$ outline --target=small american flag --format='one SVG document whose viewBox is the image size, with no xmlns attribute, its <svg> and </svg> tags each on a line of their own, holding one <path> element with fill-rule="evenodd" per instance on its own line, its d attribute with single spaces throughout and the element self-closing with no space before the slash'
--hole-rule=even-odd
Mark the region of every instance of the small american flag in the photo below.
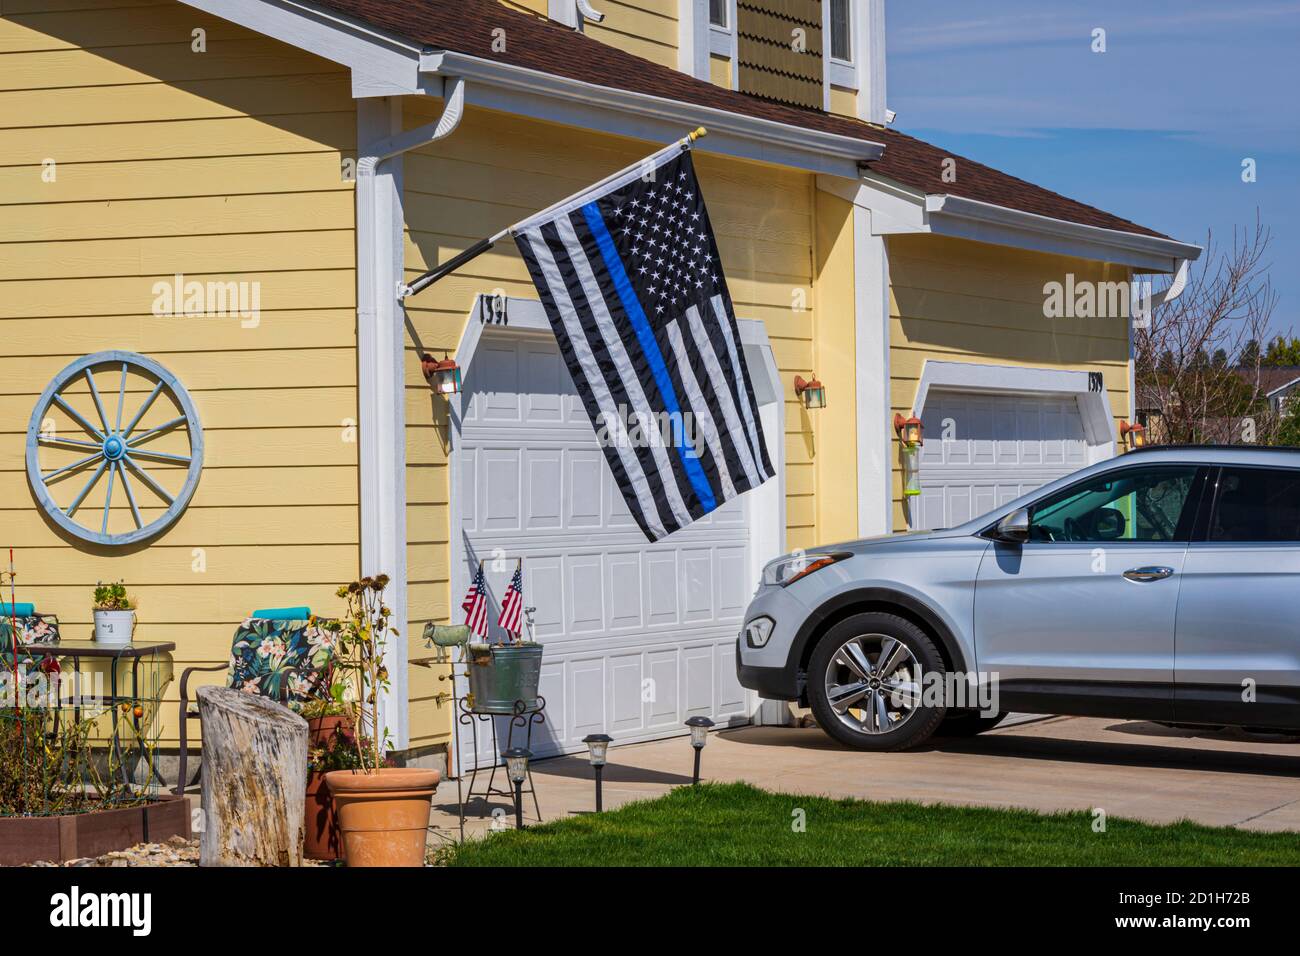
<svg viewBox="0 0 1300 956">
<path fill-rule="evenodd" d="M 505 593 L 498 622 L 504 630 L 518 636 L 520 632 L 522 603 L 523 599 L 522 594 L 523 585 L 521 568 L 517 567 Z"/>
<path fill-rule="evenodd" d="M 462 608 L 466 613 L 465 623 L 474 634 L 480 637 L 486 637 L 488 633 L 487 614 L 486 610 L 487 604 L 485 581 L 482 567 L 480 566 L 462 604 Z"/>
</svg>

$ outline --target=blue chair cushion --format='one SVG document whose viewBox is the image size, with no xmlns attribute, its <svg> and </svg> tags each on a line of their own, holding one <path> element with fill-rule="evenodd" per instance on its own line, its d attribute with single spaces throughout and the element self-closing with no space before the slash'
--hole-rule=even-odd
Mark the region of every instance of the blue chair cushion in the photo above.
<svg viewBox="0 0 1300 956">
<path fill-rule="evenodd" d="M 325 695 L 328 691 L 335 655 L 337 635 L 310 619 L 278 620 L 254 617 L 246 620 L 237 628 L 232 646 L 227 686 L 274 700 L 297 712 L 309 701 Z"/>
<path fill-rule="evenodd" d="M 274 608 L 255 610 L 249 617 L 257 619 L 281 621 L 290 620 L 307 620 L 311 618 L 311 609 L 305 606 L 298 607 Z"/>
<path fill-rule="evenodd" d="M 8 618 L 12 616 L 22 618 L 27 617 L 31 617 L 35 615 L 35 607 L 33 603 L 27 602 L 18 602 L 12 605 L 7 602 L 0 601 L 0 613 L 3 617 Z"/>
</svg>

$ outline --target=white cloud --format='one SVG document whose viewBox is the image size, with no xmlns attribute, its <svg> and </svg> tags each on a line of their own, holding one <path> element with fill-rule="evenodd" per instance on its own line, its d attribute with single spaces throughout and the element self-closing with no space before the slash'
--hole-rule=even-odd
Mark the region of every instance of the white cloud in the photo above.
<svg viewBox="0 0 1300 956">
<path fill-rule="evenodd" d="M 1133 16 L 1128 9 L 1129 4 L 1096 4 L 1085 10 L 1056 9 L 1044 13 L 1037 3 L 996 17 L 956 20 L 935 18 L 933 9 L 920 5 L 908 11 L 907 18 L 925 17 L 927 22 L 890 31 L 889 52 L 891 56 L 947 50 L 1034 45 L 1067 41 L 1087 42 L 1094 27 L 1104 27 L 1112 38 L 1146 40 L 1190 32 L 1203 32 L 1207 27 L 1238 24 L 1264 27 L 1263 21 L 1294 19 L 1300 14 L 1300 2 L 1286 2 L 1240 6 L 1215 5 L 1198 8 L 1187 4 L 1160 16 Z"/>
</svg>

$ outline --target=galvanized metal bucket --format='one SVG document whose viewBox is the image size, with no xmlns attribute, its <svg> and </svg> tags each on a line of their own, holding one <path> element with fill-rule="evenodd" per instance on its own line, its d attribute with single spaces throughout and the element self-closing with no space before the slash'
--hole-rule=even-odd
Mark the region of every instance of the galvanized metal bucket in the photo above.
<svg viewBox="0 0 1300 956">
<path fill-rule="evenodd" d="M 488 654 L 471 654 L 469 661 L 469 685 L 472 698 L 471 710 L 476 713 L 509 715 L 516 713 L 516 703 L 521 701 L 525 712 L 538 708 L 538 689 L 543 649 L 542 645 L 493 645 Z"/>
</svg>

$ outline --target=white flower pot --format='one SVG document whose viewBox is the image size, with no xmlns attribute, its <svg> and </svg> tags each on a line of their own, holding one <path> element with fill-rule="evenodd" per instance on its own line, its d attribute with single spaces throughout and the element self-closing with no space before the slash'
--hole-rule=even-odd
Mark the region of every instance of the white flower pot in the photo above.
<svg viewBox="0 0 1300 956">
<path fill-rule="evenodd" d="M 135 612 L 131 610 L 94 610 L 94 640 L 98 643 L 116 646 L 130 645 L 135 621 Z"/>
</svg>

